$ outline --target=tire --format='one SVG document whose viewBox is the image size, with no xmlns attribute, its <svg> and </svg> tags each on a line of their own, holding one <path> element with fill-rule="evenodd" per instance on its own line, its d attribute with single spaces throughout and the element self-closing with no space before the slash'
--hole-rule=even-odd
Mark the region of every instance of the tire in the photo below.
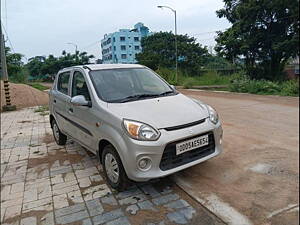
<svg viewBox="0 0 300 225">
<path fill-rule="evenodd" d="M 111 187 L 119 191 L 124 191 L 129 186 L 130 182 L 124 169 L 123 165 L 119 156 L 117 152 L 113 146 L 111 145 L 106 145 L 103 150 L 102 157 L 102 163 L 105 176 L 107 180 Z M 112 170 L 116 171 L 114 172 L 116 173 L 112 173 Z M 118 176 L 115 175 L 118 173 Z"/>
<path fill-rule="evenodd" d="M 52 127 L 53 135 L 55 140 L 58 145 L 65 145 L 67 140 L 67 136 L 62 133 L 61 132 L 58 127 L 57 123 L 56 122 L 54 118 L 52 122 Z"/>
</svg>

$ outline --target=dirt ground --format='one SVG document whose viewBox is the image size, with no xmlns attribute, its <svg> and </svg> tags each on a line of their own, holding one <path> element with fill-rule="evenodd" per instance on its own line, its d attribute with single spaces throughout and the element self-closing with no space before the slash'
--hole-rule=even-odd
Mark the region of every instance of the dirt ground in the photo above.
<svg viewBox="0 0 300 225">
<path fill-rule="evenodd" d="M 175 175 L 174 179 L 189 193 L 199 200 L 204 205 L 230 224 L 268 224 L 289 225 L 298 224 L 299 206 L 299 98 L 270 96 L 260 96 L 244 94 L 222 93 L 185 90 L 181 90 L 183 94 L 202 100 L 216 108 L 223 123 L 224 135 L 223 144 L 224 150 L 221 155 L 204 163 L 193 167 Z"/>
<path fill-rule="evenodd" d="M 40 91 L 30 86 L 25 84 L 21 84 L 9 83 L 10 85 L 11 102 L 12 104 L 17 106 L 17 109 L 28 107 L 43 105 L 49 104 L 48 103 L 48 95 L 46 92 Z M 3 83 L 1 80 L 1 108 L 2 110 L 2 106 L 6 104 L 5 99 L 5 95 Z"/>
</svg>

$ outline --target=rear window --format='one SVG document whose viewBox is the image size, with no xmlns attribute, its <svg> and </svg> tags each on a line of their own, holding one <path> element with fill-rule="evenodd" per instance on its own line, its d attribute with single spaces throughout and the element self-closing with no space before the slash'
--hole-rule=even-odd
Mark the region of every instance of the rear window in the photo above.
<svg viewBox="0 0 300 225">
<path fill-rule="evenodd" d="M 57 85 L 57 90 L 64 94 L 68 95 L 68 87 L 70 75 L 70 72 L 65 72 L 60 74 L 59 73 Z"/>
</svg>

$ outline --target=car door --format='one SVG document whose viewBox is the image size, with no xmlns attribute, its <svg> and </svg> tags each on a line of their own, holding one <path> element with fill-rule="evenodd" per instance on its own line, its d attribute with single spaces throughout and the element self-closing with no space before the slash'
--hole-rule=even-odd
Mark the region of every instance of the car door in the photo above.
<svg viewBox="0 0 300 225">
<path fill-rule="evenodd" d="M 93 131 L 94 127 L 92 126 L 93 122 L 93 115 L 91 112 L 93 108 L 86 106 L 76 106 L 69 102 L 68 105 L 68 114 L 72 117 L 74 133 L 76 140 L 90 149 L 94 149 L 94 145 L 95 139 L 94 141 Z M 91 101 L 91 98 L 89 88 L 87 84 L 86 79 L 83 72 L 77 69 L 73 71 L 71 89 L 71 96 L 73 97 L 79 95 L 83 95 L 87 101 Z"/>
<path fill-rule="evenodd" d="M 55 115 L 56 120 L 58 124 L 59 129 L 64 133 L 67 134 L 69 133 L 67 118 L 68 115 L 66 111 L 66 106 L 67 102 L 69 102 L 71 98 L 69 94 L 69 88 L 70 84 L 71 72 L 69 71 L 64 71 L 66 72 L 59 73 L 57 79 L 56 86 L 53 91 L 53 96 L 51 100 L 53 104 L 53 111 Z"/>
</svg>

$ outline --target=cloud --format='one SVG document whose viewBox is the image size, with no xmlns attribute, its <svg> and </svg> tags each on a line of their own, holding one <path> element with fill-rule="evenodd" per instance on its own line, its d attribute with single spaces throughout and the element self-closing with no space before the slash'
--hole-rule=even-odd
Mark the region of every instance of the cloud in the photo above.
<svg viewBox="0 0 300 225">
<path fill-rule="evenodd" d="M 125 1 L 119 0 L 113 1 L 87 0 L 21 0 L 8 0 L 2 1 L 2 18 L 7 30 L 15 51 L 24 54 L 28 58 L 37 55 L 50 55 L 48 54 L 60 55 L 62 50 L 74 51 L 74 46 L 65 44 L 68 42 L 73 42 L 77 44 L 79 50 L 84 50 L 100 58 L 100 44 L 95 43 L 101 40 L 105 33 L 113 32 L 121 28 L 131 28 L 136 22 L 142 22 L 153 31 L 173 31 L 174 27 L 174 19 L 171 11 L 158 9 L 156 5 L 169 5 L 177 10 L 178 20 L 178 32 L 191 35 L 210 31 L 223 29 L 229 26 L 228 22 L 220 19 L 216 17 L 215 11 L 223 7 L 223 2 L 220 0 L 155 0 L 131 0 Z M 214 42 L 213 38 L 214 34 L 196 36 L 199 40 L 210 39 L 202 42 L 211 46 Z M 7 15 L 3 6 L 6 2 L 7 6 Z"/>
</svg>

